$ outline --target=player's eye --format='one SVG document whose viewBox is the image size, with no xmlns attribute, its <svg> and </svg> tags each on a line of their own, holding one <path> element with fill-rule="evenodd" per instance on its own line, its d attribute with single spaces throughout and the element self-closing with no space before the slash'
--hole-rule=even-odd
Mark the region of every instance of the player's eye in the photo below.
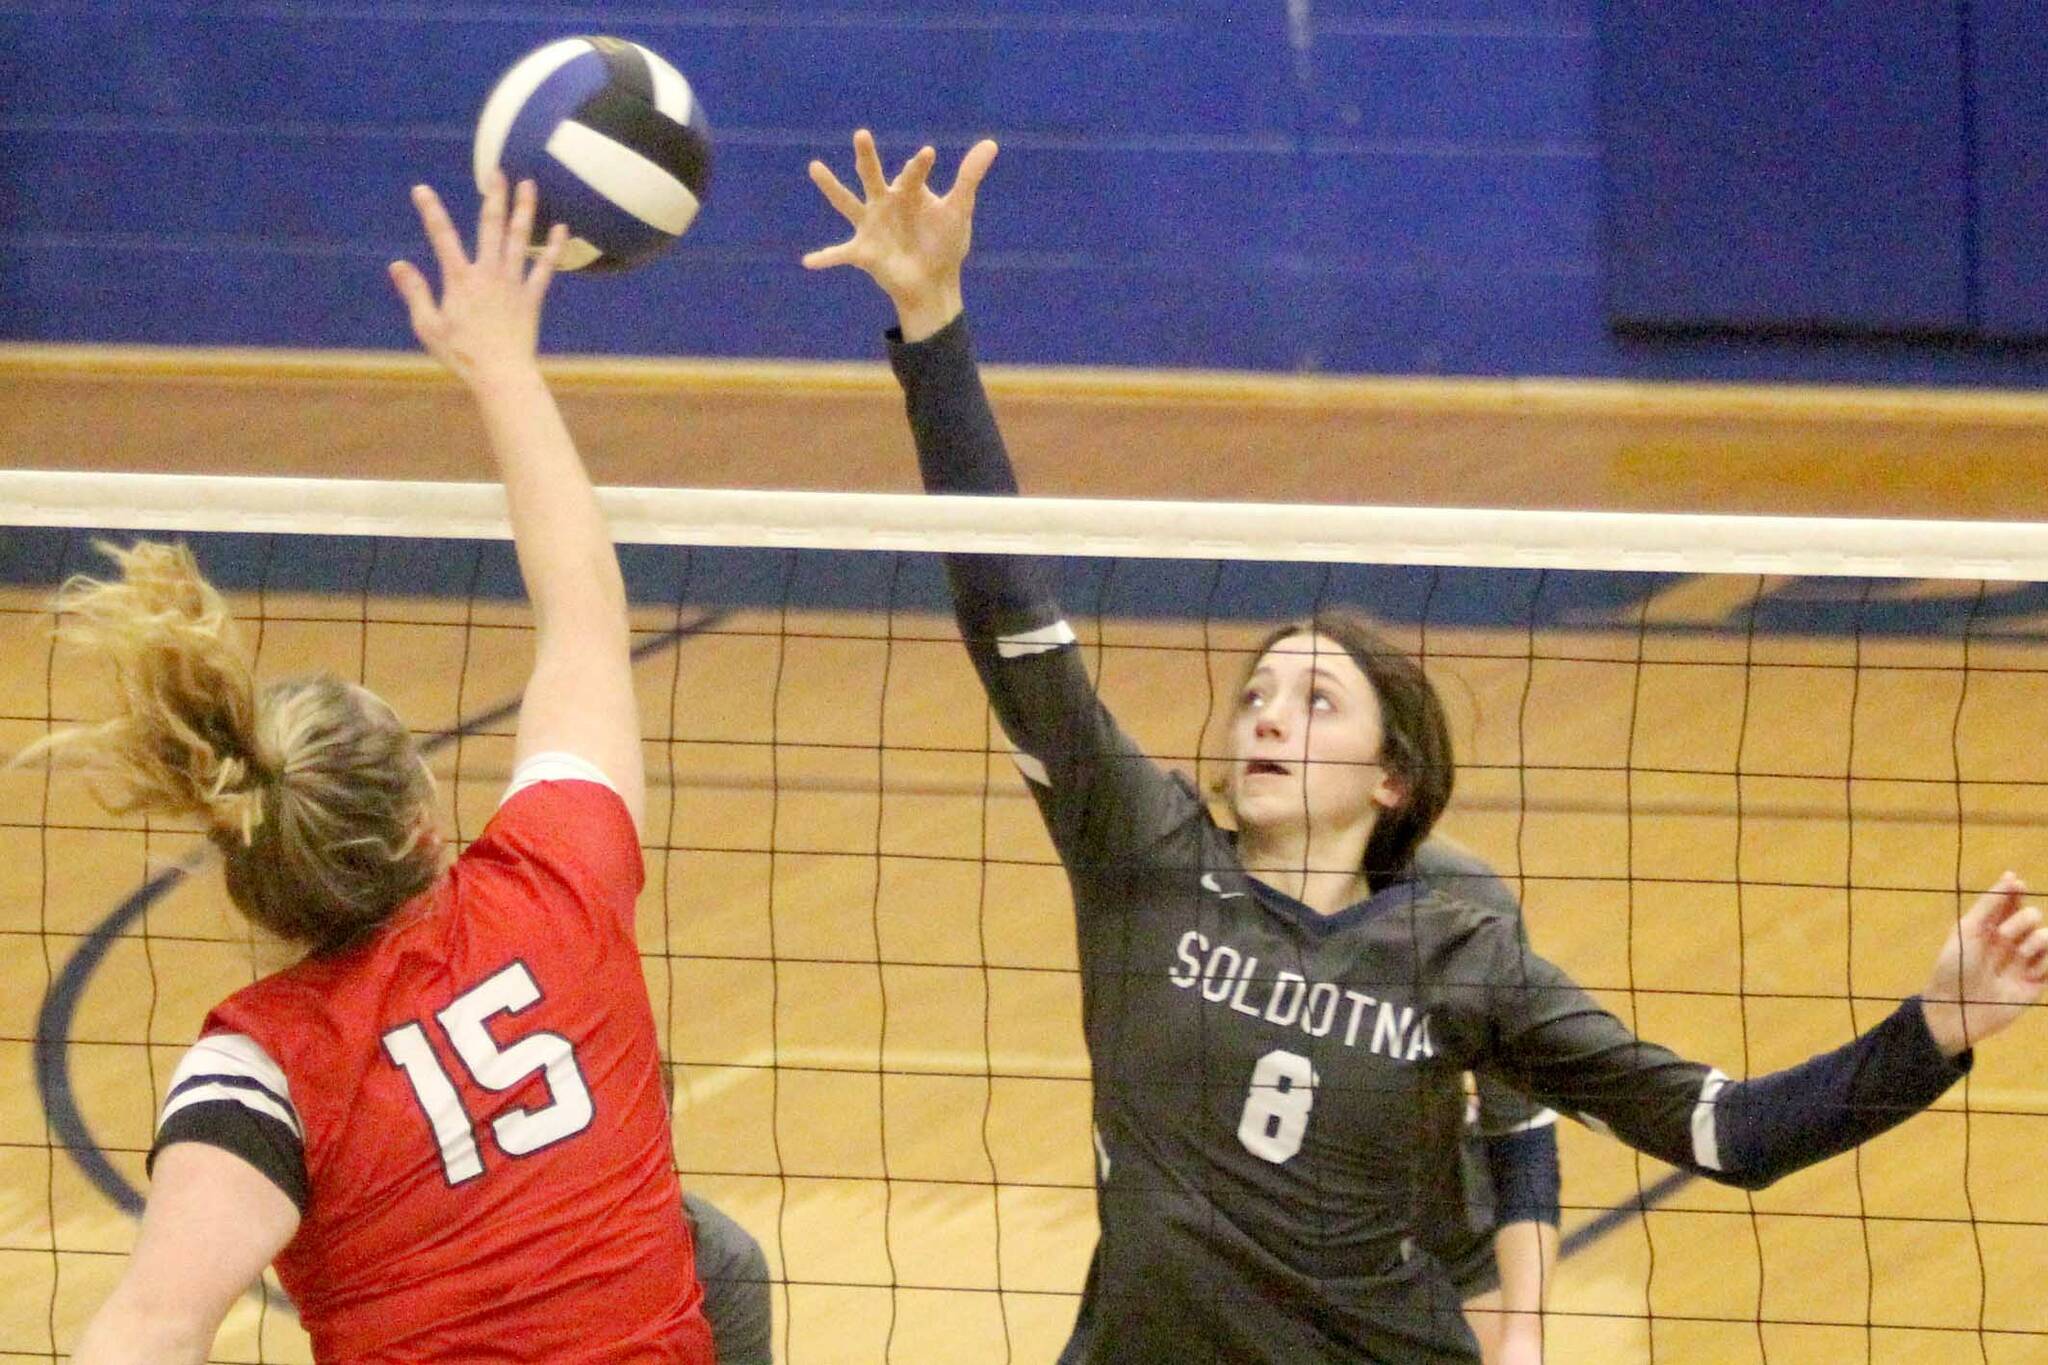
<svg viewBox="0 0 2048 1365">
<path fill-rule="evenodd" d="M 1241 709 L 1254 709 L 1262 707 L 1265 701 L 1265 696 L 1259 688 L 1248 688 L 1240 695 L 1239 704 Z"/>
<path fill-rule="evenodd" d="M 1325 689 L 1318 688 L 1311 691 L 1310 698 L 1312 707 L 1319 710 L 1328 711 L 1334 709 L 1336 702 L 1334 694 Z"/>
</svg>

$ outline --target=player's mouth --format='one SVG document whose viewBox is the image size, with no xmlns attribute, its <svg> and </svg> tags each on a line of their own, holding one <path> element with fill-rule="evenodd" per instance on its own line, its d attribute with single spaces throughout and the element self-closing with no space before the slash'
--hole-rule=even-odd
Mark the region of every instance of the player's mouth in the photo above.
<svg viewBox="0 0 2048 1365">
<path fill-rule="evenodd" d="M 1291 775 L 1287 766 L 1276 761 L 1265 759 L 1254 759 L 1248 761 L 1245 768 L 1245 777 L 1266 776 L 1286 777 Z"/>
</svg>

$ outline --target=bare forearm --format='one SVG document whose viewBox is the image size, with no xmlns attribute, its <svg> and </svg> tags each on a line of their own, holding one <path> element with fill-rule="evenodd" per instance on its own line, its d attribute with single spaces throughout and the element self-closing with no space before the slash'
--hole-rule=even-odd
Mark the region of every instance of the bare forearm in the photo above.
<svg viewBox="0 0 2048 1365">
<path fill-rule="evenodd" d="M 622 647 L 625 637 L 625 594 L 612 541 L 589 478 L 556 403 L 536 365 L 477 378 L 474 391 L 506 492 L 519 560 L 540 633 L 545 638 L 554 622 L 574 621 L 579 631 L 614 626 Z"/>
<path fill-rule="evenodd" d="M 124 1284 L 106 1301 L 92 1319 L 71 1357 L 74 1365 L 203 1365 L 214 1335 L 191 1322 L 175 1320 L 151 1312 L 135 1301 Z"/>
<path fill-rule="evenodd" d="M 1542 1316 L 1553 1279 L 1558 1251 L 1558 1229 L 1554 1225 L 1536 1220 L 1506 1224 L 1495 1232 L 1495 1254 L 1501 1282 L 1502 1346 L 1520 1346 L 1540 1352 L 1542 1337 Z"/>
</svg>

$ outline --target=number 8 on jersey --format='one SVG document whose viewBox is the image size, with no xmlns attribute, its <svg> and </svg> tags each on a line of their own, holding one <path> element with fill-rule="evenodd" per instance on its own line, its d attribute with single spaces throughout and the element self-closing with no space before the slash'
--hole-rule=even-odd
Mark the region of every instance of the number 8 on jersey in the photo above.
<svg viewBox="0 0 2048 1365">
<path fill-rule="evenodd" d="M 1265 1054 L 1254 1067 L 1238 1130 L 1239 1140 L 1249 1152 L 1269 1162 L 1281 1164 L 1297 1154 L 1302 1144 L 1319 1077 L 1307 1058 L 1281 1049 Z"/>
</svg>

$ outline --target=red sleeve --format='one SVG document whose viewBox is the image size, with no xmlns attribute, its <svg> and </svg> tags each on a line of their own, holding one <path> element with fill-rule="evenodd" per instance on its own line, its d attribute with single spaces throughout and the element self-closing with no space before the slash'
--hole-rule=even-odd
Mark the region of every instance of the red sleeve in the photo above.
<svg viewBox="0 0 2048 1365">
<path fill-rule="evenodd" d="M 624 801 L 611 788 L 591 781 L 557 780 L 537 782 L 517 792 L 501 806 L 463 858 L 495 865 L 546 892 L 544 902 L 559 911 L 579 912 L 592 928 L 621 931 L 630 939 L 634 932 L 634 907 L 646 877 L 638 834 Z"/>
</svg>

